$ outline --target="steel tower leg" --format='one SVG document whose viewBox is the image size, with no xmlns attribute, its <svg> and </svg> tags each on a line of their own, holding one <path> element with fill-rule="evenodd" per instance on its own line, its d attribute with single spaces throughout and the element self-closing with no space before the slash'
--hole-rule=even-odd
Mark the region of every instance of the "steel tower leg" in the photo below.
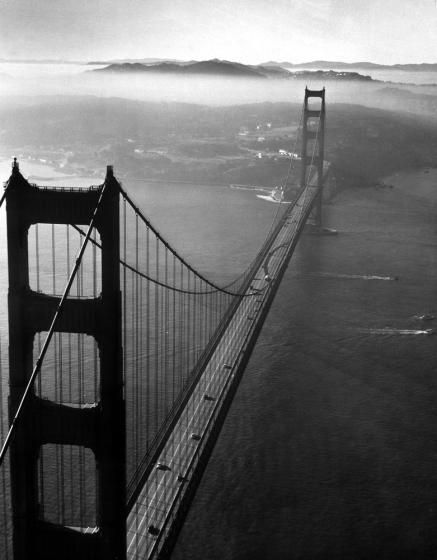
<svg viewBox="0 0 437 560">
<path fill-rule="evenodd" d="M 85 333 L 96 338 L 100 357 L 100 388 L 99 401 L 88 408 L 73 407 L 38 398 L 34 391 L 25 409 L 10 449 L 14 560 L 59 559 L 125 560 L 126 554 L 125 408 L 123 389 L 121 333 L 121 307 L 119 265 L 119 189 L 111 167 L 108 167 L 105 193 L 96 222 L 102 245 L 102 294 L 96 298 L 82 299 L 68 298 L 56 327 L 57 332 Z M 33 346 L 35 333 L 48 330 L 60 298 L 32 291 L 29 284 L 28 245 L 28 231 L 31 224 L 42 223 L 73 224 L 88 224 L 99 197 L 99 189 L 78 190 L 40 189 L 29 184 L 21 174 L 15 159 L 7 191 L 7 218 L 9 285 L 8 304 L 9 308 L 10 418 L 14 416 L 33 367 Z M 97 481 L 96 514 L 97 526 L 94 531 L 78 530 L 46 522 L 42 516 L 39 505 L 39 487 L 37 473 L 38 457 L 42 445 L 46 443 L 83 446 L 92 450 L 96 459 Z"/>
</svg>

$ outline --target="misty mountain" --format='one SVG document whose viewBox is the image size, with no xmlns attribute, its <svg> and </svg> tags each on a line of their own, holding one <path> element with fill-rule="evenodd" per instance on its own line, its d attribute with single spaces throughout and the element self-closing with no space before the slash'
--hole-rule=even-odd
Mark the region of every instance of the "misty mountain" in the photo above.
<svg viewBox="0 0 437 560">
<path fill-rule="evenodd" d="M 92 72 L 119 73 L 141 73 L 175 75 L 201 75 L 231 77 L 260 78 L 334 80 L 363 81 L 375 81 L 369 76 L 365 76 L 355 72 L 318 71 L 301 71 L 292 73 L 278 66 L 264 65 L 253 66 L 215 59 L 206 61 L 182 63 L 167 62 L 154 64 L 132 63 L 123 63 L 111 64 L 103 68 L 92 70 Z"/>
<path fill-rule="evenodd" d="M 377 90 L 374 94 L 378 99 L 381 105 L 394 110 L 422 114 L 428 114 L 434 116 L 437 112 L 437 96 L 412 91 L 408 89 L 402 89 L 394 87 L 387 87 Z"/>
<path fill-rule="evenodd" d="M 432 72 L 437 71 L 437 63 L 422 63 L 418 64 L 396 64 L 387 68 L 391 68 L 399 70 L 410 71 Z"/>
<path fill-rule="evenodd" d="M 130 63 L 112 64 L 104 68 L 93 70 L 93 72 L 132 73 L 132 72 L 139 73 L 174 74 L 183 75 L 211 75 L 237 77 L 264 78 L 270 73 L 277 75 L 277 68 L 270 69 L 262 67 L 252 67 L 237 63 L 214 59 L 214 60 L 203 61 L 184 64 L 165 62 L 154 64 Z"/>
<path fill-rule="evenodd" d="M 191 64 L 197 62 L 194 60 L 187 61 L 176 59 L 157 58 L 151 57 L 145 58 L 130 58 L 122 59 L 100 60 L 96 60 L 90 61 L 85 64 L 90 65 L 102 65 L 107 66 L 113 64 L 128 64 L 138 63 L 147 65 L 161 63 L 173 63 L 181 65 Z"/>
<path fill-rule="evenodd" d="M 437 71 L 437 63 L 402 64 L 387 65 L 374 63 L 366 61 L 348 63 L 350 62 L 334 61 L 318 60 L 314 61 L 299 63 L 292 63 L 285 61 L 281 62 L 271 61 L 262 64 L 270 66 L 278 66 L 284 68 L 306 68 L 329 69 L 338 69 L 342 68 L 347 69 L 353 69 L 384 70 L 395 70 L 431 72 Z"/>
<path fill-rule="evenodd" d="M 59 59 L 46 59 L 42 60 L 30 59 L 18 59 L 0 58 L 0 62 L 5 63 L 11 62 L 15 63 L 34 64 L 75 64 L 109 66 L 135 65 L 154 66 L 173 64 L 180 67 L 193 66 L 207 62 L 213 62 L 226 63 L 253 69 L 260 69 L 262 74 L 267 67 L 267 72 L 272 72 L 274 68 L 285 69 L 301 68 L 331 70 L 334 69 L 357 69 L 380 70 L 399 70 L 415 72 L 437 72 L 437 63 L 412 63 L 387 65 L 364 61 L 352 62 L 321 60 L 317 60 L 298 63 L 292 63 L 288 61 L 278 61 L 270 60 L 257 65 L 246 65 L 234 62 L 222 61 L 215 59 L 212 61 L 203 61 L 174 59 L 150 57 L 144 58 L 130 58 L 105 60 L 79 61 Z"/>
<path fill-rule="evenodd" d="M 254 160 L 253 153 L 261 150 L 266 154 L 272 154 L 293 144 L 293 139 L 283 125 L 297 127 L 302 103 L 267 103 L 217 107 L 176 103 L 157 103 L 89 96 L 51 97 L 28 97 L 27 105 L 13 97 L 0 107 L 0 128 L 3 132 L 2 140 L 10 153 L 35 153 L 56 165 L 62 162 L 64 171 L 90 173 L 105 166 L 108 162 L 113 163 L 120 176 L 139 177 L 225 184 L 232 182 L 269 185 L 277 183 L 287 173 L 288 161 L 271 157 Z M 408 99 L 415 100 L 411 95 L 387 88 L 386 110 L 347 104 L 331 104 L 329 110 L 329 136 L 325 147 L 326 155 L 338 180 L 347 187 L 368 185 L 398 169 L 434 165 L 437 148 L 437 128 L 430 118 L 395 113 L 393 96 L 403 96 L 403 105 Z M 270 123 L 271 134 L 265 133 L 262 145 L 257 140 L 259 123 Z M 238 136 L 242 127 L 254 132 L 251 138 Z"/>
<path fill-rule="evenodd" d="M 355 72 L 336 71 L 330 70 L 327 71 L 323 70 L 316 70 L 314 71 L 306 71 L 290 72 L 289 77 L 296 79 L 302 79 L 322 81 L 338 80 L 349 81 L 372 82 L 377 82 L 380 80 L 374 80 L 372 77 Z"/>
</svg>

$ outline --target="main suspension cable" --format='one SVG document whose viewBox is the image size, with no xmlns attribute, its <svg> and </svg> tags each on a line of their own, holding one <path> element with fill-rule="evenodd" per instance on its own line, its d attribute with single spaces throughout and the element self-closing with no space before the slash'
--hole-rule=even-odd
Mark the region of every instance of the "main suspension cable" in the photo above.
<svg viewBox="0 0 437 560">
<path fill-rule="evenodd" d="M 215 290 L 212 291 L 220 291 L 232 296 L 243 296 L 247 294 L 229 291 L 224 287 L 220 287 L 208 279 L 193 267 L 168 243 L 151 223 L 144 215 L 141 210 L 133 201 L 124 189 L 119 185 L 120 192 L 125 199 L 147 227 L 152 231 L 157 238 L 164 246 L 170 252 L 191 272 Z M 200 292 L 192 292 L 196 294 Z"/>
<path fill-rule="evenodd" d="M 169 244 L 152 224 L 149 219 L 145 217 L 141 210 L 134 202 L 121 185 L 119 185 L 120 193 L 143 222 L 155 235 L 160 242 L 185 266 L 199 278 L 214 289 L 210 290 L 198 291 L 180 289 L 174 286 L 168 285 L 141 272 L 135 269 L 125 262 L 121 262 L 121 264 L 144 278 L 153 282 L 158 285 L 180 293 L 185 293 L 195 295 L 206 295 L 219 291 L 228 295 L 240 297 L 248 297 L 263 290 L 258 290 L 251 293 L 230 290 L 229 288 L 237 283 L 246 276 L 259 256 L 259 253 L 242 273 L 230 283 L 223 286 L 219 286 L 207 278 L 192 266 Z M 279 204 L 271 225 L 262 246 L 264 246 L 271 234 L 278 216 L 281 204 Z M 294 145 L 294 150 L 296 149 L 303 118 L 303 107 L 302 109 L 298 129 Z M 287 183 L 293 167 L 293 155 L 291 157 L 285 181 Z"/>
<path fill-rule="evenodd" d="M 238 293 L 231 293 L 221 289 L 216 289 L 201 291 L 197 291 L 182 289 L 165 283 L 139 270 L 120 258 L 120 264 L 127 269 L 141 277 L 161 287 L 180 293 L 191 295 L 206 295 L 213 294 L 219 291 L 235 296 L 246 297 L 262 291 L 261 289 L 252 294 Z M 72 224 L 72 226 L 81 236 L 85 236 L 86 232 L 82 230 L 79 226 Z M 96 240 L 91 238 L 90 241 L 94 246 L 101 249 L 102 245 Z M 174 252 L 173 254 L 177 259 L 178 257 Z"/>
<path fill-rule="evenodd" d="M 271 235 L 273 231 L 284 202 L 282 197 L 277 206 L 277 208 L 270 225 L 261 247 L 265 247 L 264 246 Z M 302 105 L 297 132 L 293 148 L 292 154 L 296 153 L 297 146 L 299 141 L 300 134 L 302 126 L 304 111 L 304 102 Z M 227 289 L 231 287 L 235 284 L 239 282 L 244 276 L 248 274 L 252 266 L 253 262 L 252 261 L 240 275 L 231 282 L 223 287 Z M 282 184 L 286 187 L 294 165 L 293 154 L 290 158 L 290 162 L 288 167 L 287 174 L 285 180 Z M 284 195 L 284 187 L 281 188 Z"/>
</svg>

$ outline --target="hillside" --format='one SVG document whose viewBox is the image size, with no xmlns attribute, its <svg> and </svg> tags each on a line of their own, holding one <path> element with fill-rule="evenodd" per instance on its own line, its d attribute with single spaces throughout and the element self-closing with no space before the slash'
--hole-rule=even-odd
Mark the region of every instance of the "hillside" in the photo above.
<svg viewBox="0 0 437 560">
<path fill-rule="evenodd" d="M 374 92 L 375 99 L 378 99 L 381 106 L 396 110 L 419 114 L 427 114 L 434 120 L 437 113 L 437 96 L 418 92 L 407 89 L 402 89 L 394 87 L 384 87 Z"/>
<path fill-rule="evenodd" d="M 322 69 L 326 70 L 333 69 L 356 69 L 379 70 L 398 70 L 418 72 L 433 72 L 437 71 L 437 63 L 400 64 L 389 65 L 373 63 L 368 61 L 356 62 L 330 61 L 320 60 L 298 63 L 293 63 L 286 61 L 281 62 L 273 61 L 269 61 L 263 64 L 271 66 L 278 66 L 284 68 L 301 68 Z"/>
<path fill-rule="evenodd" d="M 321 70 L 290 72 L 278 66 L 266 64 L 257 66 L 245 65 L 233 62 L 215 59 L 206 61 L 181 63 L 175 62 L 160 62 L 148 64 L 137 62 L 127 62 L 111 64 L 103 68 L 92 70 L 92 72 L 105 73 L 122 73 L 127 74 L 132 73 L 187 76 L 211 76 L 257 78 L 334 80 L 359 81 L 372 81 L 372 77 L 362 75 L 356 72 L 337 72 L 332 70 L 326 71 Z"/>
<path fill-rule="evenodd" d="M 329 70 L 328 71 L 322 70 L 316 70 L 312 71 L 304 70 L 305 71 L 292 72 L 288 73 L 290 78 L 323 81 L 339 80 L 344 81 L 354 81 L 379 82 L 369 76 L 354 72 L 337 71 Z"/>
<path fill-rule="evenodd" d="M 3 132 L 3 150 L 5 155 L 16 154 L 23 158 L 31 157 L 67 172 L 98 176 L 108 163 L 113 163 L 120 177 L 227 184 L 236 183 L 275 186 L 287 175 L 289 159 L 279 152 L 293 150 L 302 104 L 271 103 L 218 107 L 172 103 L 151 103 L 119 99 L 73 96 L 69 97 L 30 98 L 27 106 L 13 100 L 0 107 L 0 128 Z M 400 169 L 437 165 L 437 126 L 428 120 L 384 110 L 352 105 L 330 104 L 326 141 L 326 154 L 338 183 L 347 187 L 373 185 L 381 178 Z"/>
<path fill-rule="evenodd" d="M 217 60 L 212 60 L 181 64 L 169 62 L 164 62 L 153 64 L 131 63 L 111 64 L 104 68 L 93 70 L 93 72 L 128 73 L 175 74 L 179 75 L 211 75 L 236 77 L 265 78 L 269 71 L 267 70 L 259 70 L 254 67 L 247 66 L 242 64 Z M 272 69 L 272 72 L 277 73 L 277 69 Z"/>
</svg>

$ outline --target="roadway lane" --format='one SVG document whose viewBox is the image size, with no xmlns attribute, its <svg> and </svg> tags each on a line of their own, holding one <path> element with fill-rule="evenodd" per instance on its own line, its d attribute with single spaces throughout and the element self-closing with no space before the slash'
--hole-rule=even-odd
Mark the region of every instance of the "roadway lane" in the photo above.
<svg viewBox="0 0 437 560">
<path fill-rule="evenodd" d="M 309 185 L 286 213 L 283 224 L 271 246 L 268 256 L 256 272 L 252 281 L 222 337 L 163 449 L 156 466 L 151 472 L 127 519 L 127 560 L 143 560 L 156 557 L 162 547 L 187 487 L 187 483 L 193 475 L 212 428 L 235 378 L 238 369 L 253 338 L 264 319 L 263 315 L 270 304 L 272 287 L 279 281 L 305 223 L 318 191 L 317 186 Z"/>
</svg>

